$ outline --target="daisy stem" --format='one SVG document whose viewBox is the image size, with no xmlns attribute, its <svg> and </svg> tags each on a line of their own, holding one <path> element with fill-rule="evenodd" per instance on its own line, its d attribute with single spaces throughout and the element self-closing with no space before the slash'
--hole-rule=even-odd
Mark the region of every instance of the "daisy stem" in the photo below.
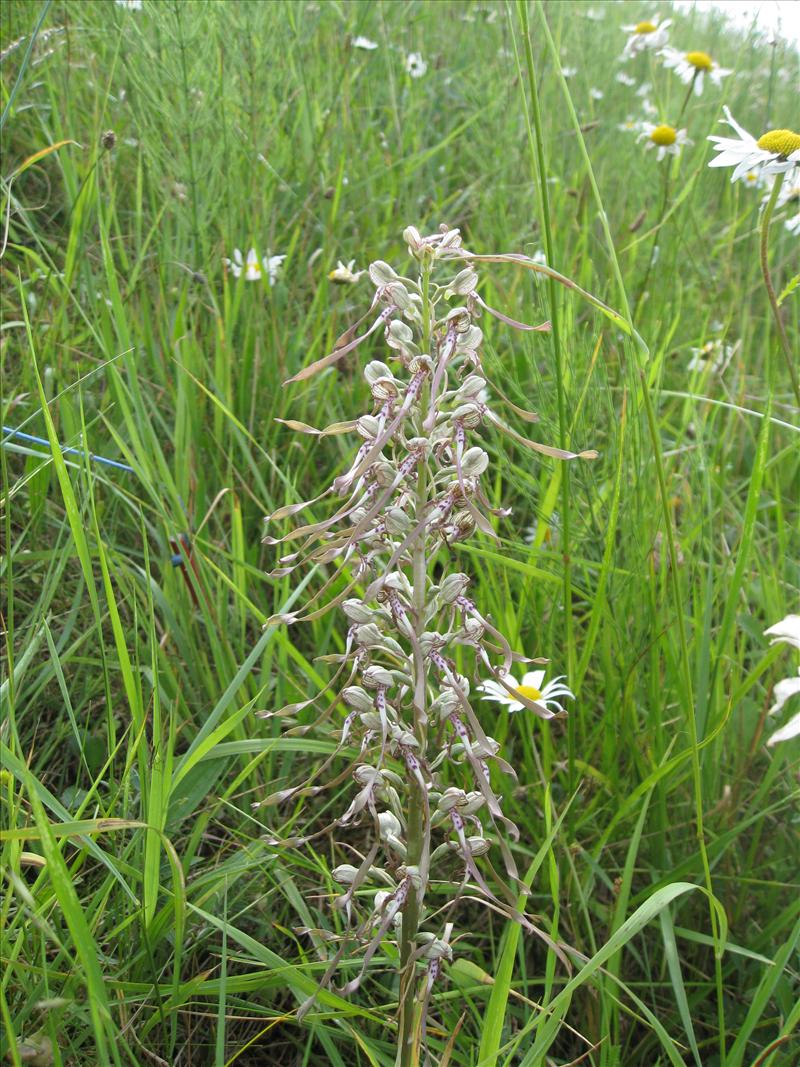
<svg viewBox="0 0 800 1067">
<path fill-rule="evenodd" d="M 636 321 L 640 305 L 644 297 L 655 259 L 659 231 L 665 215 L 669 197 L 671 168 L 668 166 L 666 170 L 662 203 L 660 209 L 651 247 L 648 263 L 640 289 L 634 306 L 633 317 Z M 696 74 L 690 83 L 682 104 L 676 123 L 676 130 L 680 128 L 680 123 L 692 94 L 696 78 Z"/>
<path fill-rule="evenodd" d="M 413 956 L 420 917 L 420 899 L 416 890 L 412 890 L 402 911 L 401 950 L 401 995 L 398 1045 L 396 1062 L 399 1067 L 409 1067 L 418 1060 L 418 1051 L 414 1045 L 414 1007 L 416 988 Z M 430 830 L 425 824 L 423 800 L 417 780 L 408 774 L 409 797 L 406 866 L 418 865 L 423 852 L 424 836 Z M 413 553 L 413 624 L 419 641 L 426 628 L 427 570 L 426 540 L 423 533 L 416 541 Z M 424 661 L 419 653 L 414 654 L 414 692 L 413 699 L 414 733 L 419 743 L 419 755 L 424 758 L 427 729 L 427 691 Z M 432 341 L 430 291 L 431 260 L 424 259 L 422 265 L 423 352 L 430 353 Z M 428 476 L 427 463 L 424 458 L 418 463 L 415 514 L 418 521 L 424 515 L 428 502 Z M 420 427 L 424 426 L 428 410 L 430 385 L 425 382 L 420 399 Z"/>
<path fill-rule="evenodd" d="M 795 367 L 793 353 L 781 318 L 780 309 L 772 282 L 768 261 L 768 242 L 771 220 L 784 177 L 784 173 L 778 173 L 775 178 L 769 199 L 763 211 L 760 228 L 760 264 L 772 312 L 776 323 L 781 345 L 795 396 L 800 406 L 800 383 Z"/>
</svg>

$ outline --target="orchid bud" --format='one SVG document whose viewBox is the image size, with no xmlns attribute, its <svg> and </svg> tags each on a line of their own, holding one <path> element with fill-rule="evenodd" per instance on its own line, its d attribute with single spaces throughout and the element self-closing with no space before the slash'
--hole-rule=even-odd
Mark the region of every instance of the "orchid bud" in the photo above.
<svg viewBox="0 0 800 1067">
<path fill-rule="evenodd" d="M 488 468 L 489 462 L 489 457 L 487 453 L 479 447 L 475 446 L 468 449 L 464 454 L 461 462 L 462 470 L 465 476 L 470 477 L 479 477 Z"/>
<path fill-rule="evenodd" d="M 360 713 L 374 710 L 374 700 L 361 686 L 349 686 L 342 690 L 341 696 L 349 706 Z"/>
<path fill-rule="evenodd" d="M 443 581 L 438 592 L 438 599 L 442 605 L 449 605 L 453 603 L 461 596 L 463 596 L 469 584 L 469 578 L 464 573 L 454 573 L 446 577 Z"/>
<path fill-rule="evenodd" d="M 354 623 L 363 624 L 371 622 L 375 619 L 378 613 L 373 609 L 366 606 L 363 601 L 351 598 L 343 602 L 342 607 L 348 618 Z"/>
<path fill-rule="evenodd" d="M 342 884 L 352 884 L 355 880 L 358 874 L 358 868 L 350 864 L 341 864 L 335 868 L 331 873 L 334 880 Z"/>
<path fill-rule="evenodd" d="M 379 379 L 384 379 L 394 380 L 394 375 L 388 366 L 380 361 L 374 359 L 364 368 L 364 376 L 368 384 L 372 385 Z"/>
<path fill-rule="evenodd" d="M 391 811 L 385 811 L 380 813 L 378 817 L 380 829 L 380 834 L 382 839 L 392 836 L 399 837 L 402 831 L 402 826 L 399 819 Z"/>
<path fill-rule="evenodd" d="M 391 266 L 383 261 L 378 260 L 369 265 L 369 275 L 371 280 L 376 287 L 380 288 L 384 287 L 397 279 L 398 275 Z"/>
<path fill-rule="evenodd" d="M 475 291 L 478 283 L 478 274 L 471 268 L 465 268 L 457 274 L 447 287 L 445 295 L 448 299 L 454 295 L 459 295 L 463 296 Z"/>
<path fill-rule="evenodd" d="M 361 676 L 363 684 L 370 689 L 375 689 L 380 687 L 391 688 L 394 684 L 394 679 L 392 673 L 388 670 L 378 665 L 371 665 L 362 672 Z"/>
<path fill-rule="evenodd" d="M 484 838 L 479 836 L 471 836 L 466 839 L 471 853 L 475 857 L 487 854 L 491 848 L 491 842 Z"/>
</svg>

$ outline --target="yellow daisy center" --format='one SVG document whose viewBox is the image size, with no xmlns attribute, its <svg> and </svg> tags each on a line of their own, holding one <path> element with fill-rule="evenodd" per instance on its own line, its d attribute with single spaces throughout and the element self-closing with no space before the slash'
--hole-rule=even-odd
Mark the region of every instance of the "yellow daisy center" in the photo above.
<svg viewBox="0 0 800 1067">
<path fill-rule="evenodd" d="M 686 60 L 699 71 L 710 71 L 713 66 L 713 62 L 711 58 L 707 53 L 700 51 L 693 51 L 686 54 Z"/>
<path fill-rule="evenodd" d="M 536 701 L 541 700 L 542 694 L 536 687 L 525 685 L 523 685 L 514 691 L 529 700 Z"/>
<path fill-rule="evenodd" d="M 638 34 L 649 34 L 655 32 L 657 28 L 656 25 L 649 21 L 642 21 L 635 26 L 634 32 Z"/>
<path fill-rule="evenodd" d="M 674 128 L 666 124 L 662 124 L 654 128 L 650 135 L 650 139 L 658 146 L 669 146 L 675 143 L 677 134 Z"/>
<path fill-rule="evenodd" d="M 769 131 L 760 137 L 757 142 L 758 147 L 764 150 L 786 158 L 791 154 L 800 150 L 800 134 L 788 129 L 779 129 Z"/>
</svg>

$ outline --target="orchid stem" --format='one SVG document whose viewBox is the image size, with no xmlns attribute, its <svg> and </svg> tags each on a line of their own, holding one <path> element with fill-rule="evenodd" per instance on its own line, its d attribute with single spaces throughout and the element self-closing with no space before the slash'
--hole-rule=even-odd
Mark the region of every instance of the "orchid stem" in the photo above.
<svg viewBox="0 0 800 1067">
<path fill-rule="evenodd" d="M 409 895 L 402 912 L 400 1016 L 396 1064 L 400 1067 L 407 1067 L 418 1062 L 418 1051 L 415 1047 L 415 1030 L 414 1007 L 416 990 L 414 954 L 420 914 L 419 893 L 414 889 Z M 427 729 L 427 690 L 424 660 L 420 651 L 420 639 L 426 628 L 427 574 L 426 538 L 422 536 L 416 539 L 413 555 L 413 623 L 417 638 L 414 660 L 414 733 L 419 744 L 419 756 L 425 755 Z M 411 867 L 418 865 L 423 854 L 424 836 L 430 830 L 425 824 L 424 806 L 418 782 L 409 774 L 409 804 L 406 840 L 407 844 L 406 866 Z M 428 258 L 422 265 L 423 351 L 431 356 L 432 332 L 431 326 L 430 281 L 432 263 Z M 418 523 L 423 519 L 428 502 L 428 480 L 427 457 L 423 456 L 418 464 L 415 515 Z M 420 398 L 420 426 L 424 426 L 430 397 L 430 383 L 425 381 Z"/>
<path fill-rule="evenodd" d="M 794 356 L 781 318 L 780 309 L 772 282 L 768 261 L 768 242 L 771 220 L 784 177 L 783 173 L 776 174 L 771 193 L 763 212 L 760 229 L 760 264 L 773 316 L 775 320 L 791 383 L 798 405 L 800 405 L 800 384 L 795 366 L 796 354 Z"/>
</svg>

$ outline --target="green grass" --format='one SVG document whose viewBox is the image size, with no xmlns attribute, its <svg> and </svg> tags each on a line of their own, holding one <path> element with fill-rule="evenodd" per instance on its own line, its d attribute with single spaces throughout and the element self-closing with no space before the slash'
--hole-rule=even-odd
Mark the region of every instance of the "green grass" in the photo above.
<svg viewBox="0 0 800 1067">
<path fill-rule="evenodd" d="M 380 339 L 309 382 L 280 383 L 326 352 L 368 303 L 369 286 L 335 287 L 326 278 L 338 259 L 407 265 L 402 227 L 460 226 L 471 251 L 533 253 L 551 243 L 553 267 L 625 317 L 629 306 L 650 358 L 590 304 L 510 266 L 482 267 L 484 300 L 522 321 L 556 320 L 557 336 L 522 335 L 487 317 L 485 363 L 507 397 L 540 413 L 539 440 L 601 453 L 597 461 L 567 468 L 491 437 L 493 502 L 514 508 L 497 545 L 479 537 L 456 550 L 457 566 L 474 576 L 474 598 L 522 653 L 547 657 L 578 694 L 566 726 L 478 708 L 519 774 L 504 807 L 523 831 L 516 862 L 532 883 L 529 907 L 575 961 L 571 976 L 544 945 L 486 911 L 461 909 L 455 962 L 434 994 L 429 1033 L 433 1056 L 458 1067 L 569 1063 L 789 1067 L 799 1056 L 798 742 L 767 748 L 772 685 L 797 669 L 792 650 L 762 637 L 800 598 L 800 426 L 758 263 L 758 194 L 705 165 L 723 102 L 750 131 L 795 125 L 799 54 L 694 16 L 675 16 L 672 44 L 706 50 L 735 73 L 687 103 L 682 121 L 694 142 L 669 171 L 617 124 L 643 116 L 638 96 L 615 79 L 626 24 L 653 13 L 632 5 L 572 4 L 320 3 L 146 2 L 138 13 L 104 2 L 2 5 L 2 49 L 29 35 L 3 58 L 2 420 L 51 444 L 7 440 L 1 450 L 3 602 L 0 1054 L 19 1067 L 21 1038 L 55 1064 L 392 1065 L 398 985 L 387 957 L 351 1000 L 327 991 L 300 1024 L 295 1014 L 326 969 L 321 932 L 336 929 L 330 869 L 353 858 L 326 837 L 280 852 L 269 841 L 326 825 L 350 790 L 257 811 L 251 804 L 306 777 L 333 749 L 328 736 L 282 737 L 280 721 L 254 715 L 315 694 L 331 675 L 319 656 L 343 647 L 336 612 L 290 631 L 265 623 L 321 588 L 321 575 L 271 579 L 276 550 L 261 544 L 263 515 L 321 491 L 344 465 L 353 439 L 293 435 L 277 417 L 324 425 L 368 409 L 359 365 L 382 354 Z M 226 277 L 221 258 L 252 245 L 287 257 L 274 288 Z M 676 120 L 686 88 L 643 56 L 623 68 L 652 88 L 661 119 Z M 797 275 L 797 248 L 782 214 L 772 226 L 770 261 L 778 293 Z M 688 370 L 692 349 L 718 337 L 736 348 L 724 373 Z M 797 290 L 782 303 L 790 344 L 798 351 Z M 194 567 L 170 565 L 180 534 L 191 535 Z M 59 449 L 79 446 L 134 468 L 128 473 Z M 421 50 L 429 72 L 410 80 L 402 58 Z M 372 53 L 349 46 L 359 33 L 380 43 Z M 641 295 L 654 241 L 659 251 Z"/>
</svg>

